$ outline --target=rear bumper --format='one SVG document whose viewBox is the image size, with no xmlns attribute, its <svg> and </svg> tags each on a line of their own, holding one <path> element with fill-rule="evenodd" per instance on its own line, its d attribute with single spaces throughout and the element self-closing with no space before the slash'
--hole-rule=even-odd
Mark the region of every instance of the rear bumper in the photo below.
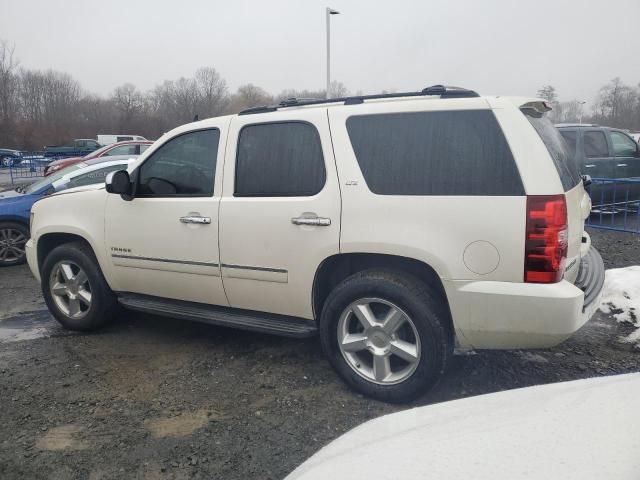
<svg viewBox="0 0 640 480">
<path fill-rule="evenodd" d="M 604 267 L 601 257 L 592 247 L 582 261 L 576 285 L 564 280 L 554 284 L 541 284 L 486 281 L 444 281 L 457 337 L 458 344 L 460 348 L 493 349 L 548 348 L 556 345 L 569 337 L 585 324 L 599 307 L 602 288 L 604 281 Z"/>
</svg>

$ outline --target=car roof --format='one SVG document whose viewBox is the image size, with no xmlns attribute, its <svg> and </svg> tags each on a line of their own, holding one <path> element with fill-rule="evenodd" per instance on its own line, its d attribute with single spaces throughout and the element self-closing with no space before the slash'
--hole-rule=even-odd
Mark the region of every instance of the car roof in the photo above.
<svg viewBox="0 0 640 480">
<path fill-rule="evenodd" d="M 106 156 L 85 160 L 81 161 L 88 166 L 92 166 L 95 165 L 109 162 L 114 161 L 119 161 L 131 159 L 136 159 L 139 155 L 116 155 L 112 156 Z"/>
</svg>

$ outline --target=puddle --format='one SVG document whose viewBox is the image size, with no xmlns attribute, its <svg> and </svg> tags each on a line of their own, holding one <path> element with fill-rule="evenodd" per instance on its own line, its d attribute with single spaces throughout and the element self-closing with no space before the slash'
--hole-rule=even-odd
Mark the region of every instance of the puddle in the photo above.
<svg viewBox="0 0 640 480">
<path fill-rule="evenodd" d="M 63 329 L 53 318 L 46 309 L 41 311 L 24 313 L 0 320 L 0 344 L 19 341 L 31 340 L 39 338 L 72 334 L 72 333 Z"/>
</svg>

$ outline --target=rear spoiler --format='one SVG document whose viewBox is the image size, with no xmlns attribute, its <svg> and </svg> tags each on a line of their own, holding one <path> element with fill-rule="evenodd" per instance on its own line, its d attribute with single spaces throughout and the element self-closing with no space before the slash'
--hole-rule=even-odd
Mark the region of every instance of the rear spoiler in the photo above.
<svg viewBox="0 0 640 480">
<path fill-rule="evenodd" d="M 519 108 L 527 113 L 532 114 L 537 117 L 541 117 L 543 114 L 552 110 L 552 108 L 549 102 L 542 100 L 536 100 L 524 103 Z"/>
</svg>

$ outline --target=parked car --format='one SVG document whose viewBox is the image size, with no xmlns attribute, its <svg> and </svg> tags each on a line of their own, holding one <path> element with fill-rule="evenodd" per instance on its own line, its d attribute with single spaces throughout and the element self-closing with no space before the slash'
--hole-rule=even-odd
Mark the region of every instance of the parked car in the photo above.
<svg viewBox="0 0 640 480">
<path fill-rule="evenodd" d="M 118 156 L 122 155 L 137 156 L 144 152 L 153 142 L 145 140 L 139 141 L 125 141 L 108 145 L 92 152 L 83 157 L 73 157 L 56 160 L 48 164 L 43 174 L 47 176 L 67 166 L 87 160 L 108 156 Z"/>
<path fill-rule="evenodd" d="M 640 179 L 640 145 L 625 131 L 618 129 L 591 124 L 558 124 L 558 129 L 569 147 L 570 155 L 574 158 L 583 174 L 589 175 L 594 178 L 615 179 Z M 640 199 L 640 183 L 626 183 L 615 182 L 594 184 L 589 189 L 594 207 L 610 206 L 636 202 Z"/>
<path fill-rule="evenodd" d="M 383 401 L 408 402 L 432 387 L 449 366 L 454 349 L 494 349 L 551 347 L 575 333 L 595 312 L 604 279 L 603 262 L 583 228 L 590 204 L 576 165 L 567 158 L 561 135 L 547 118 L 549 104 L 536 98 L 481 97 L 471 90 L 436 86 L 417 92 L 314 101 L 288 101 L 280 106 L 253 108 L 236 115 L 212 118 L 181 126 L 164 135 L 129 168 L 107 176 L 106 189 L 49 197 L 33 206 L 33 236 L 26 247 L 29 266 L 42 285 L 44 297 L 51 312 L 66 329 L 92 330 L 112 320 L 117 303 L 131 309 L 257 331 L 301 337 L 319 334 L 324 352 L 339 375 L 354 389 Z M 77 298 L 77 289 L 91 291 L 91 298 Z"/>
<path fill-rule="evenodd" d="M 415 408 L 373 419 L 353 429 L 330 443 L 297 468 L 285 480 L 347 480 L 436 479 L 516 480 L 527 479 L 599 480 L 603 479 L 636 480 L 640 477 L 640 417 L 637 411 L 637 400 L 640 396 L 640 373 L 629 374 L 528 387 L 478 396 Z"/>
<path fill-rule="evenodd" d="M 0 166 L 5 167 L 10 167 L 19 164 L 22 160 L 22 152 L 16 150 L 8 149 L 4 149 L 0 148 Z"/>
<path fill-rule="evenodd" d="M 125 167 L 133 160 L 127 156 L 119 157 L 100 158 L 76 164 L 59 171 L 55 174 L 40 180 L 30 185 L 17 187 L 13 190 L 0 192 L 0 266 L 10 266 L 24 263 L 25 259 L 24 246 L 30 235 L 29 225 L 30 211 L 33 204 L 45 196 L 68 189 L 93 184 L 104 184 L 104 178 L 108 173 Z"/>
<path fill-rule="evenodd" d="M 70 146 L 44 146 L 44 155 L 48 157 L 70 155 L 85 155 L 96 150 L 102 146 L 95 140 L 91 139 L 75 139 Z"/>
<path fill-rule="evenodd" d="M 631 132 L 629 135 L 638 143 L 640 143 L 640 132 Z"/>
<path fill-rule="evenodd" d="M 97 134 L 97 142 L 104 146 L 125 141 L 132 141 L 130 140 L 143 141 L 147 139 L 143 137 L 138 135 L 119 135 Z"/>
</svg>

